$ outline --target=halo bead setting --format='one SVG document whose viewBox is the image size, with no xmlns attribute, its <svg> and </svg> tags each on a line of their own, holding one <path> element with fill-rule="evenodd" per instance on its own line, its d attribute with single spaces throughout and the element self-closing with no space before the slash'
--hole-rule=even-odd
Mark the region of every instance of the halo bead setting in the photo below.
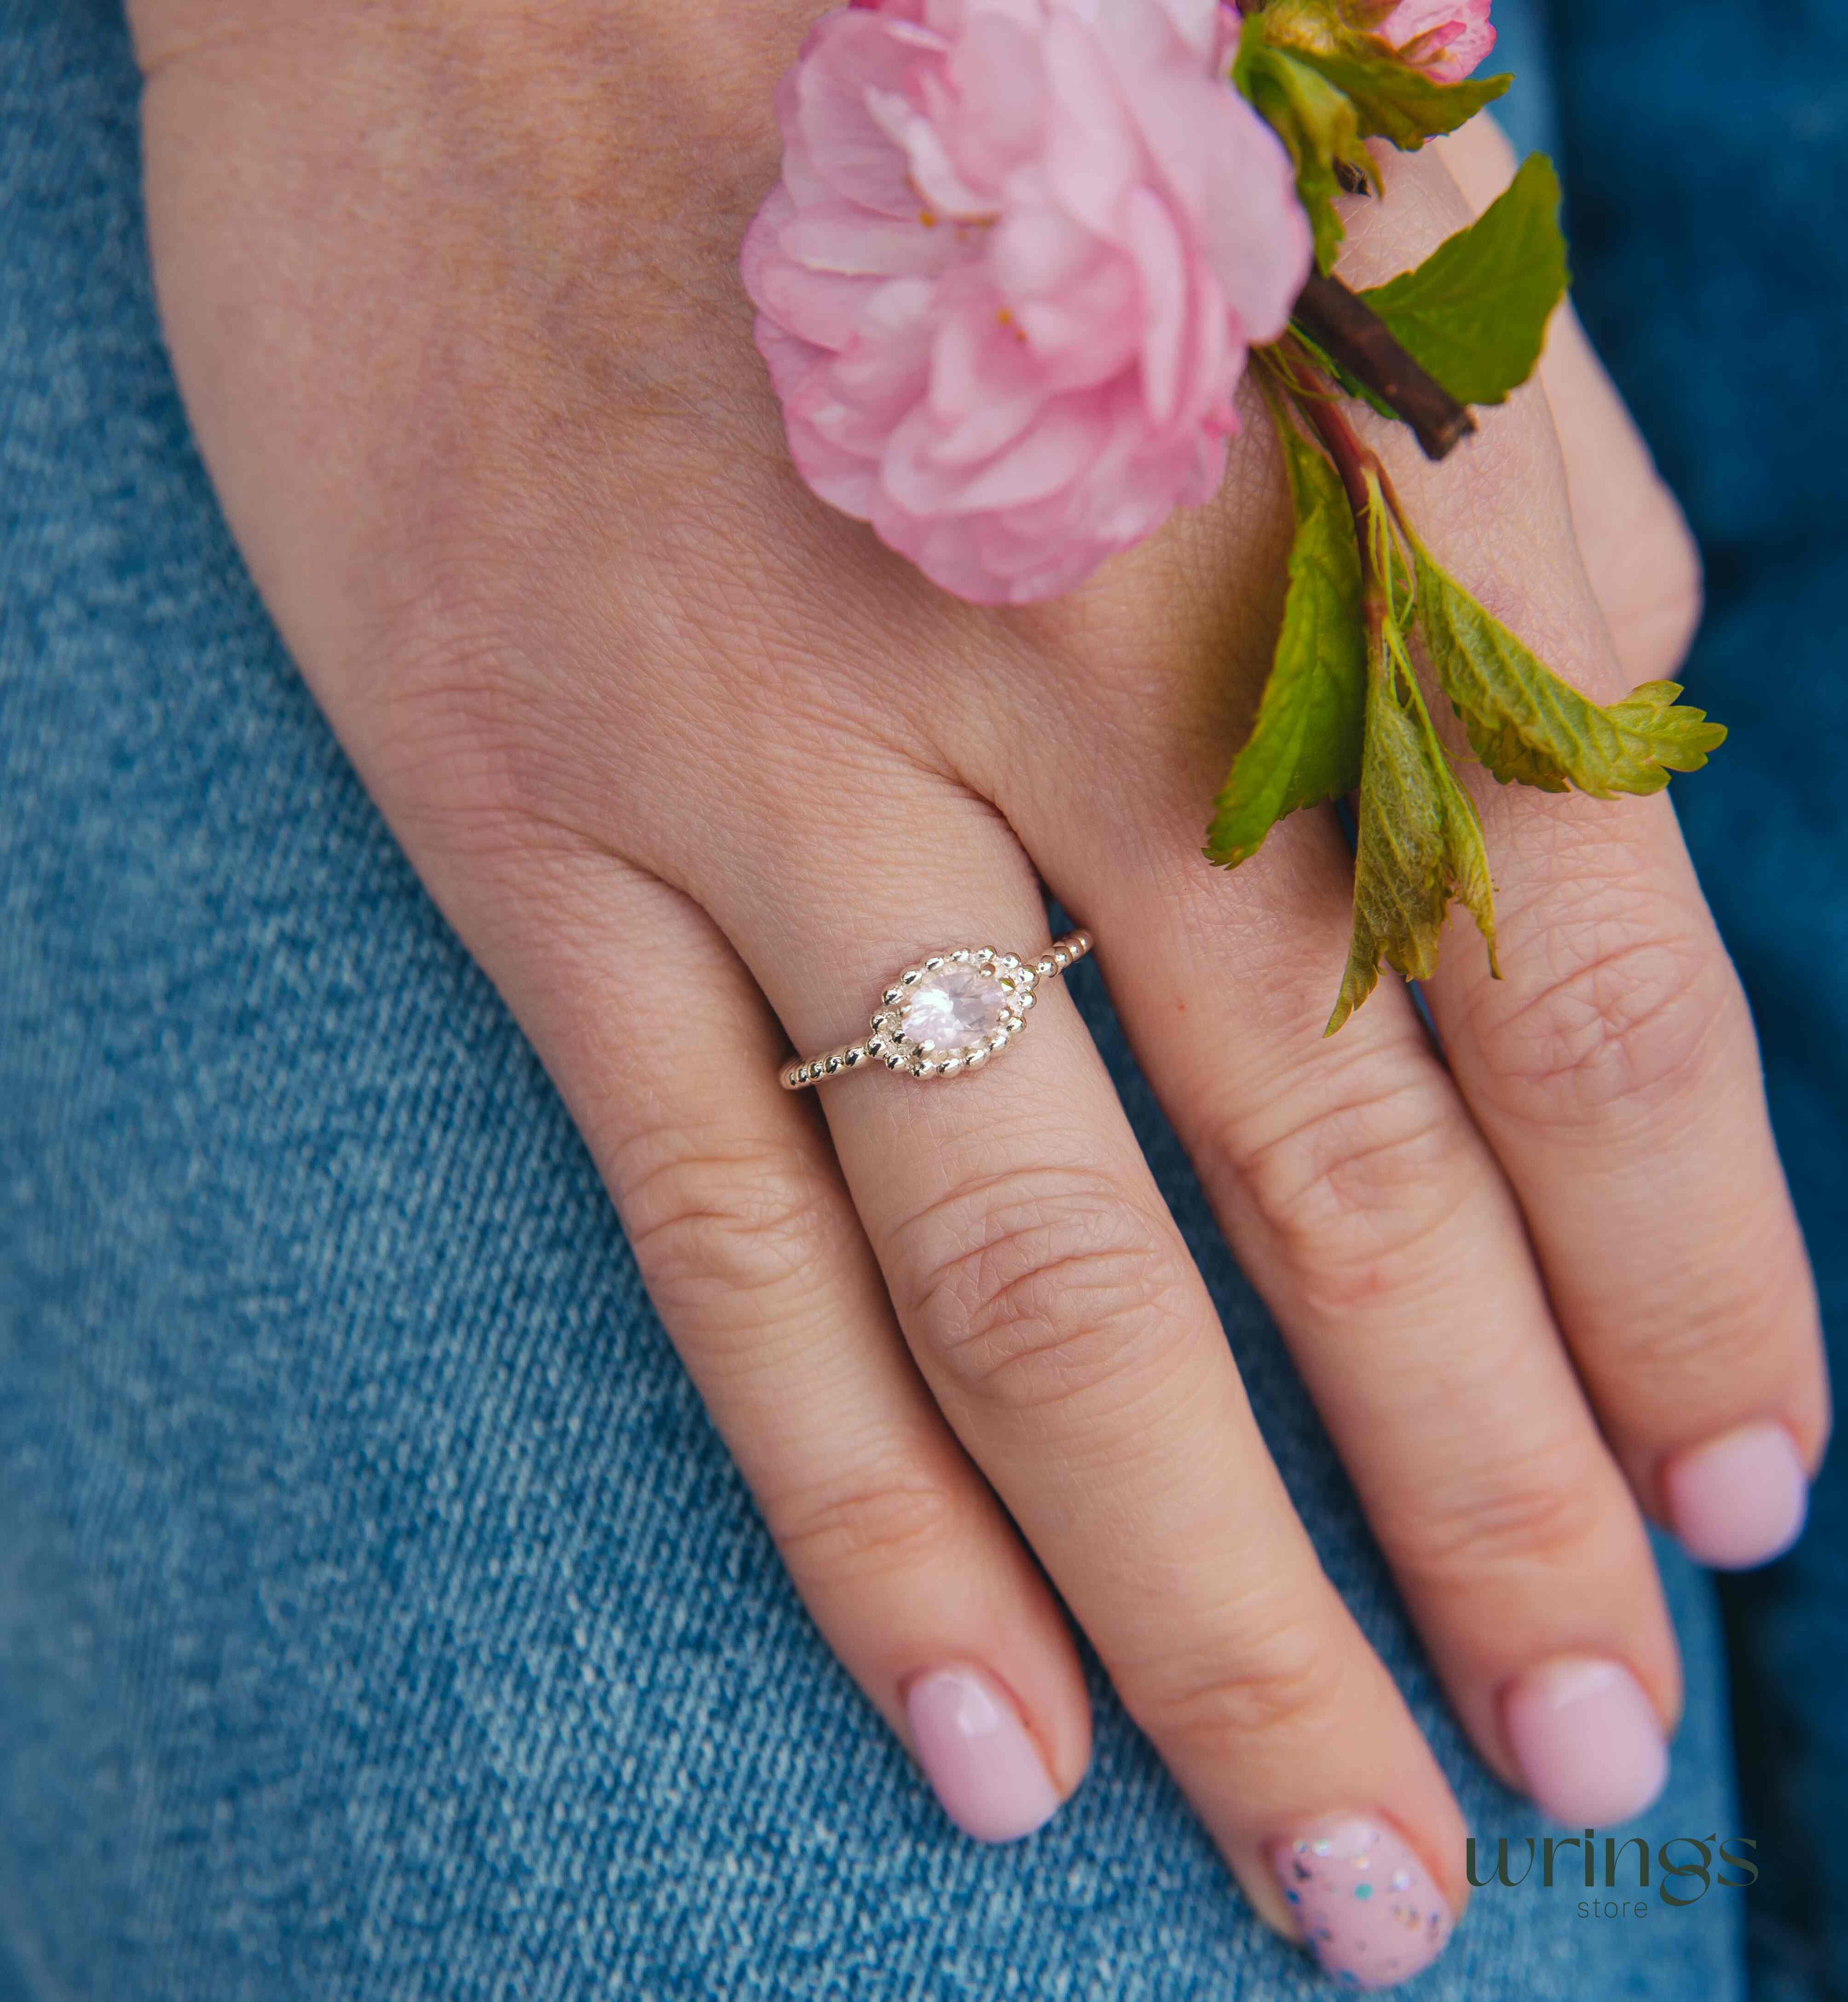
<svg viewBox="0 0 1848 2002">
<path fill-rule="evenodd" d="M 799 1090 L 873 1063 L 918 1079 L 948 1079 L 978 1069 L 1002 1055 L 1024 1029 L 1038 989 L 1092 950 L 1090 933 L 1079 930 L 1062 938 L 1032 962 L 988 947 L 955 947 L 934 952 L 903 970 L 883 992 L 871 1017 L 869 1032 L 861 1041 L 783 1067 L 779 1079 L 786 1089 Z"/>
</svg>

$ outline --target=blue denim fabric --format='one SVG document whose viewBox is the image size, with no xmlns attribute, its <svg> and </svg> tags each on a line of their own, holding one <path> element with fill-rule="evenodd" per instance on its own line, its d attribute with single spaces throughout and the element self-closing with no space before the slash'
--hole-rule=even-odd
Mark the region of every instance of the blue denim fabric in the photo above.
<svg viewBox="0 0 1848 2002">
<path fill-rule="evenodd" d="M 1167 2002 L 1322 1993 L 1307 1962 L 1254 1923 L 1180 1798 L 1087 1657 L 1098 1722 L 1094 1769 L 1076 1800 L 1037 1838 L 1000 1850 L 961 1840 L 817 1637 L 649 1306 L 590 1162 L 529 1048 L 418 887 L 291 668 L 231 544 L 191 445 L 155 325 L 137 197 L 134 74 L 118 16 L 99 0 L 0 0 L 0 1995 L 128 2002 L 588 2002 L 592 1997 Z M 1474 1762 L 1443 1704 L 1269 1320 L 1235 1268 L 1085 967 L 1074 983 L 1223 1314 L 1262 1424 L 1331 1575 L 1406 1689 L 1479 1832 L 1544 1833 Z M 1410 1993 L 1431 2002 L 1735 2002 L 1745 1896 L 1728 1891 L 1642 1921 L 1585 1919 L 1567 1889 L 1482 1892 L 1449 1954 Z M 1643 1833 L 1752 1833 L 1733 1798 L 1721 1641 L 1710 1585 L 1664 1551 L 1690 1684 L 1672 1787 Z M 1823 808 L 1765 784 L 1742 806 L 1753 716 L 1734 706 L 1747 751 L 1686 793 L 1704 815 L 1753 819 L 1760 867 L 1714 883 L 1745 945 L 1793 969 L 1769 1026 L 1800 1038 L 1796 961 L 1749 896 L 1805 866 L 1795 843 L 1766 871 L 1767 825 Z M 1776 1057 L 1800 1126 L 1802 1055 Z M 1800 1658 L 1793 1603 L 1768 1665 Z"/>
<path fill-rule="evenodd" d="M 1557 74 L 1581 309 L 1689 511 L 1707 563 L 1708 616 L 1686 676 L 1698 699 L 1734 727 L 1713 772 L 1678 791 L 1688 839 L 1757 1013 L 1778 1138 L 1815 1264 L 1839 1379 L 1848 1322 L 1848 814 L 1839 773 L 1848 729 L 1841 637 L 1848 591 L 1848 407 L 1840 385 L 1848 296 L 1839 191 L 1848 184 L 1848 12 L 1838 0 L 1791 0 L 1745 10 L 1713 0 L 1553 0 Z M 1766 2002 L 1848 1996 L 1848 1949 L 1835 1844 L 1848 1794 L 1848 1710 L 1840 1700 L 1841 1666 L 1848 1651 L 1848 1477 L 1836 1453 L 1814 1491 L 1809 1534 L 1783 1564 L 1721 1590 L 1734 1669 L 1744 1818 L 1763 1842 L 1766 1877 L 1751 1902 L 1752 1993 Z"/>
</svg>

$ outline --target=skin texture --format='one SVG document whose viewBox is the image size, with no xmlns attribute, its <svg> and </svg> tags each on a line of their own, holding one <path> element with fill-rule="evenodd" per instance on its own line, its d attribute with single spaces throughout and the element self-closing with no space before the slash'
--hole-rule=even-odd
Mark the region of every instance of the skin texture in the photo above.
<svg viewBox="0 0 1848 2002">
<path fill-rule="evenodd" d="M 1766 1123 L 1750 1023 L 1663 797 L 1610 805 L 1471 783 L 1487 822 L 1507 978 L 1491 982 L 1473 933 L 1454 929 L 1428 996 L 1452 1062 L 1446 1070 L 1396 982 L 1323 1044 L 1348 936 L 1349 866 L 1332 816 L 1298 814 L 1229 876 L 1198 857 L 1208 802 L 1254 711 L 1278 613 L 1286 511 L 1275 445 L 1250 397 L 1224 490 L 1069 598 L 1011 612 L 957 604 L 812 498 L 791 473 L 735 269 L 742 228 L 777 171 L 770 87 L 800 43 L 806 11 L 454 1 L 323 6 L 141 0 L 148 207 L 162 313 L 199 441 L 240 545 L 301 668 L 425 882 L 530 1034 L 599 1161 L 657 1305 L 822 1631 L 905 1742 L 907 1688 L 948 1662 L 978 1664 L 1016 1705 L 1060 1797 L 1081 1781 L 1090 1728 L 1079 1667 L 1030 1543 L 1260 1912 L 1293 1931 L 1266 1849 L 1330 1814 L 1387 1816 L 1460 1913 L 1463 1832 L 1454 1801 L 1392 1683 L 1326 1581 L 1262 1444 L 1210 1305 L 1068 997 L 1055 986 L 1007 1061 L 971 1084 L 912 1089 L 881 1074 L 795 1100 L 776 1085 L 780 1059 L 840 1041 L 895 967 L 944 941 L 1039 950 L 1041 878 L 1086 924 L 1139 1056 L 1201 1170 L 1232 1243 L 1283 1324 L 1457 1708 L 1485 1760 L 1522 1784 L 1505 1707 L 1518 1679 L 1561 1658 L 1619 1663 L 1672 1728 L 1679 1672 L 1643 1532 L 1672 1460 L 1749 1418 L 1783 1425 L 1812 1469 L 1829 1422 L 1810 1278 Z M 1675 666 L 1698 604 L 1686 535 L 1595 361 L 1562 319 L 1546 371 L 1435 474 L 1391 437 L 1381 445 L 1434 552 L 1564 673 L 1602 699 Z M 1386 204 L 1357 205 L 1348 273 L 1364 284 L 1414 262 L 1470 213 L 1435 152 L 1389 162 Z M 1488 131 L 1447 150 L 1478 202 L 1507 169 Z"/>
</svg>

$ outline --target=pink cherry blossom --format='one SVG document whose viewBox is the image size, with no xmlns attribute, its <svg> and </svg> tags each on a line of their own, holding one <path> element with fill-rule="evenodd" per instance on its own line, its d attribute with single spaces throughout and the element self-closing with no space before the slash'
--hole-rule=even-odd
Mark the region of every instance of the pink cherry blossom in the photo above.
<svg viewBox="0 0 1848 2002">
<path fill-rule="evenodd" d="M 1280 335 L 1309 267 L 1309 235 L 1281 144 L 1225 80 L 1225 22 L 1215 0 L 871 0 L 824 16 L 778 89 L 783 173 L 747 234 L 741 266 L 797 467 L 811 487 L 957 595 L 984 602 L 1028 602 L 1071 588 L 1111 555 L 1149 536 L 1176 506 L 1204 503 L 1220 481 L 1247 347 Z"/>
<path fill-rule="evenodd" d="M 1383 39 L 1415 61 L 1438 82 L 1456 82 L 1470 75 L 1487 57 L 1496 43 L 1496 31 L 1489 19 L 1492 0 L 1399 0 L 1377 30 Z"/>
</svg>

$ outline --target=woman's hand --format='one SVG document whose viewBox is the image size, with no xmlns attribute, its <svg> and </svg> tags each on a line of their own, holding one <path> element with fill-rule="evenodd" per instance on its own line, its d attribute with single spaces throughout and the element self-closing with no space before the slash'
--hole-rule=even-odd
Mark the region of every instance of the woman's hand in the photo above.
<svg viewBox="0 0 1848 2002">
<path fill-rule="evenodd" d="M 945 942 L 1043 949 L 1042 879 L 1092 929 L 1118 1009 L 1247 1268 L 1275 1310 L 1463 1721 L 1491 1767 L 1572 1822 L 1619 1819 L 1653 1794 L 1679 1702 L 1675 1650 L 1643 1531 L 1647 1512 L 1718 1561 L 1756 1561 L 1792 1533 L 1828 1422 L 1811 1282 L 1766 1125 L 1749 1019 L 1664 799 L 1611 804 L 1477 786 L 1498 868 L 1505 980 L 1459 935 L 1428 992 L 1449 1067 L 1394 984 L 1330 1043 L 1320 1036 L 1347 947 L 1350 865 L 1332 816 L 1298 814 L 1230 876 L 1199 859 L 1207 806 L 1254 709 L 1275 626 L 1286 507 L 1269 430 L 1253 404 L 1222 494 L 1069 598 L 1005 614 L 955 602 L 811 497 L 791 473 L 736 271 L 741 234 L 777 170 L 770 94 L 813 9 L 402 0 L 382 6 L 139 0 L 151 220 L 162 310 L 187 404 L 232 525 L 294 654 L 424 879 L 531 1034 L 597 1156 L 658 1307 L 823 1631 L 966 1828 L 1001 1840 L 1035 1826 L 1081 1779 L 1090 1727 L 1078 1659 L 1030 1544 L 1260 1910 L 1289 1930 L 1296 1840 L 1362 1817 L 1424 1915 L 1464 1902 L 1459 1812 L 1396 1689 L 1323 1574 L 1254 1424 L 1221 1328 L 1078 1017 L 1055 982 L 1007 1061 L 966 1086 L 853 1078 L 814 1101 L 779 1088 L 779 1062 L 848 1038 L 895 968 Z M 1695 606 L 1686 539 L 1613 394 L 1567 328 L 1549 361 L 1565 460 L 1542 391 L 1522 393 L 1435 476 L 1381 443 L 1440 557 L 1599 699 L 1672 669 Z M 1362 281 L 1407 266 L 1468 214 L 1455 183 L 1432 156 L 1391 163 L 1389 198 L 1357 214 L 1350 268 Z M 1494 176 L 1493 137 L 1460 141 L 1465 177 Z"/>
</svg>

